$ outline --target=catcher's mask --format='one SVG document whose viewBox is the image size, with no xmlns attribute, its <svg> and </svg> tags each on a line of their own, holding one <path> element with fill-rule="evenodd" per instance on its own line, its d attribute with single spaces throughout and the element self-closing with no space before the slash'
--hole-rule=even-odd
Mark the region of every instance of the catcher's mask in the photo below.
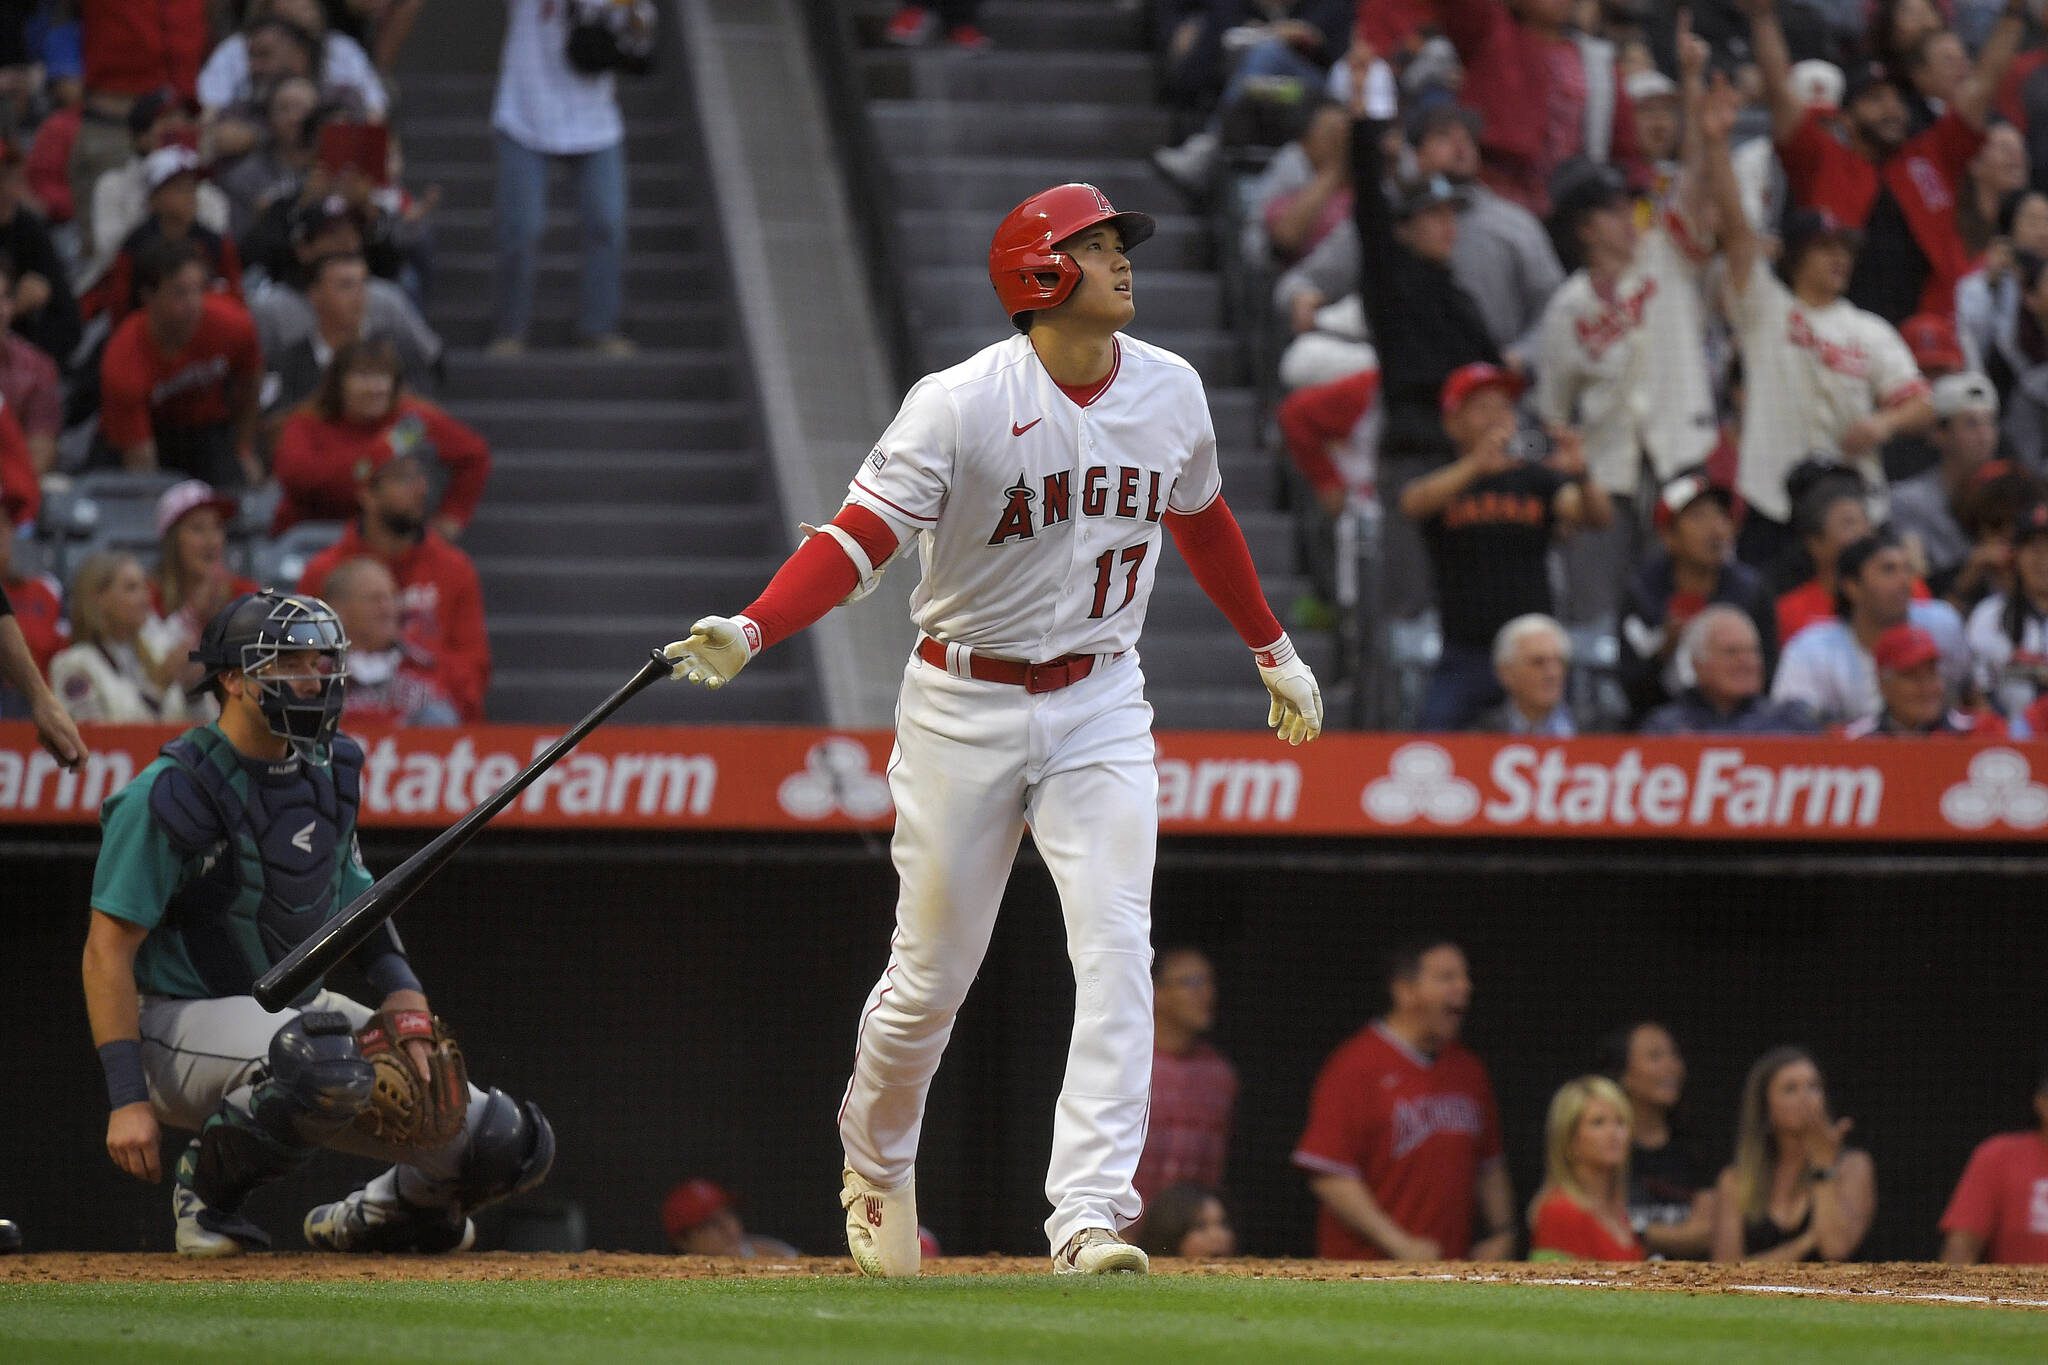
<svg viewBox="0 0 2048 1365">
<path fill-rule="evenodd" d="M 299 758 L 324 763 L 342 714 L 346 691 L 348 638 L 335 612 L 320 598 L 267 589 L 237 598 L 213 617 L 189 657 L 207 670 L 194 689 L 195 696 L 215 686 L 222 673 L 239 670 L 254 685 L 257 703 L 272 733 L 287 740 Z"/>
</svg>

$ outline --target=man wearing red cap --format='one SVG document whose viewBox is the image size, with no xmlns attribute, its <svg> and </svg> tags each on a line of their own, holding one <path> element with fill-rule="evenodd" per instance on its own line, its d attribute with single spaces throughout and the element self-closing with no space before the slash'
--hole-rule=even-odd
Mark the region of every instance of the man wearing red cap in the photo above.
<svg viewBox="0 0 2048 1365">
<path fill-rule="evenodd" d="M 794 1247 L 778 1239 L 748 1233 L 737 1214 L 734 1198 L 718 1184 L 701 1177 L 683 1181 L 668 1192 L 661 1210 L 662 1227 L 670 1250 L 676 1254 L 741 1259 L 796 1259 L 800 1254 Z"/>
<path fill-rule="evenodd" d="M 1550 428 L 1551 454 L 1531 450 L 1529 436 L 1518 436 L 1514 401 L 1524 386 L 1518 375 L 1498 366 L 1483 363 L 1461 366 L 1445 383 L 1440 400 L 1444 426 L 1459 454 L 1452 463 L 1407 485 L 1400 495 L 1401 513 L 1420 524 L 1435 572 L 1443 648 L 1424 699 L 1418 727 L 1428 731 L 1460 730 L 1502 697 L 1493 662 L 1492 646 L 1501 625 L 1526 614 L 1554 615 L 1546 558 L 1554 535 L 1583 525 L 1597 529 L 1609 525 L 1613 511 L 1606 492 L 1588 476 L 1579 436 L 1566 427 Z"/>
<path fill-rule="evenodd" d="M 1889 628 L 1878 637 L 1871 651 L 1883 703 L 1877 714 L 1848 722 L 1841 731 L 1844 738 L 1945 736 L 2004 738 L 2005 729 L 1995 716 L 1972 714 L 1950 708 L 1941 672 L 1942 650 L 1931 634 L 1916 625 L 1900 624 Z"/>
<path fill-rule="evenodd" d="M 915 1163 L 928 1088 L 985 952 L 1026 822 L 1059 890 L 1077 991 L 1072 1039 L 1053 1129 L 1045 1227 L 1056 1273 L 1144 1273 L 1147 1255 L 1117 1235 L 1143 1211 L 1133 1181 L 1144 1141 L 1153 1047 L 1150 899 L 1158 815 L 1152 720 L 1136 649 L 1164 538 L 1169 532 L 1200 585 L 1235 627 L 1270 694 L 1267 724 L 1292 745 L 1314 739 L 1323 725 L 1320 690 L 1267 604 L 1241 531 L 1223 499 L 1213 430 L 1200 377 L 1182 357 L 1120 334 L 1136 315 L 1130 251 L 1155 231 L 1150 215 L 1117 211 L 1096 186 L 1072 182 L 1032 195 L 998 225 L 989 254 L 989 279 L 1017 335 L 919 382 L 851 482 L 844 505 L 736 616 L 704 616 L 665 650 L 677 677 L 715 688 L 733 680 L 753 656 L 872 587 L 891 557 L 915 539 L 923 573 L 910 607 L 921 636 L 905 671 L 888 782 L 896 811 L 892 851 L 901 882 L 891 954 L 856 1027 L 856 1059 L 839 1115 L 848 1247 L 864 1275 L 911 1276 L 918 1272 Z"/>
<path fill-rule="evenodd" d="M 372 447 L 358 465 L 357 484 L 360 515 L 337 542 L 308 563 L 298 587 L 303 594 L 324 596 L 328 577 L 343 563 L 365 555 L 379 559 L 391 572 L 399 589 L 404 641 L 411 656 L 429 666 L 435 681 L 465 722 L 481 720 L 492 665 L 479 579 L 470 557 L 427 524 L 430 480 L 418 458 L 396 453 L 388 442 Z"/>
</svg>

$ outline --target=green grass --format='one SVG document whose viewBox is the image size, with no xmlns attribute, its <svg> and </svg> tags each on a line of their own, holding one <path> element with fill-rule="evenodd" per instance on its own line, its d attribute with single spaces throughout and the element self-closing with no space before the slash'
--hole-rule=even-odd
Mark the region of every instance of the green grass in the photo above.
<svg viewBox="0 0 2048 1365">
<path fill-rule="evenodd" d="M 489 1362 L 804 1361 L 1026 1360 L 1098 1365 L 1145 1361 L 1547 1361 L 1740 1362 L 2039 1361 L 2048 1357 L 2048 1314 L 1929 1305 L 1413 1282 L 1304 1282 L 1216 1278 L 1070 1280 L 1035 1275 L 876 1283 L 845 1279 L 778 1279 L 416 1283 L 198 1283 L 0 1286 L 0 1357 L 12 1362 L 341 1361 Z"/>
</svg>

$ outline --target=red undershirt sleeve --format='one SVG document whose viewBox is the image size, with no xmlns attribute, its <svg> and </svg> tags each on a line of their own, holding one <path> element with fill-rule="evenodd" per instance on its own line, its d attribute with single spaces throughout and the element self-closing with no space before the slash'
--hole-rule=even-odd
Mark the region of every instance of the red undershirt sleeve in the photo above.
<svg viewBox="0 0 2048 1365">
<path fill-rule="evenodd" d="M 1221 495 L 1202 510 L 1191 514 L 1168 512 L 1163 520 L 1199 586 L 1228 619 L 1246 645 L 1257 652 L 1274 644 L 1285 633 L 1265 599 L 1244 534 Z"/>
<path fill-rule="evenodd" d="M 859 585 L 862 576 L 852 558 L 832 535 L 823 533 L 810 536 L 779 569 L 757 598 L 740 612 L 760 627 L 762 649 L 783 640 L 822 618 Z M 880 568 L 899 546 L 896 533 L 882 518 L 866 508 L 850 504 L 842 507 L 831 523 L 848 533 L 867 555 L 871 565 Z"/>
</svg>

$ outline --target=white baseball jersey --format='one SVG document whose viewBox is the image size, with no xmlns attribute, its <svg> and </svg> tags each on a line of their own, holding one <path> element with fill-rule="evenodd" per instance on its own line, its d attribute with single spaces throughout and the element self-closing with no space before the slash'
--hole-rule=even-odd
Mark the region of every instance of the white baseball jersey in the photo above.
<svg viewBox="0 0 2048 1365">
<path fill-rule="evenodd" d="M 1637 492 L 1645 456 L 1660 481 L 1707 459 L 1719 436 L 1705 350 L 1698 260 L 1685 252 L 1669 227 L 1660 224 L 1642 235 L 1633 264 L 1617 280 L 1611 297 L 1601 297 L 1584 269 L 1569 277 L 1547 305 L 1538 336 L 1536 408 L 1547 421 L 1581 427 L 1590 471 L 1608 492 L 1629 497 Z"/>
<path fill-rule="evenodd" d="M 1925 395 L 1929 388 L 1902 337 L 1888 322 L 1842 299 L 1817 310 L 1800 303 L 1759 256 L 1746 291 L 1728 290 L 1728 311 L 1744 361 L 1746 393 L 1737 488 L 1751 508 L 1778 522 L 1791 517 L 1784 476 L 1811 451 L 1840 455 L 1840 437 L 1849 426 L 1881 409 Z M 1878 449 L 1851 462 L 1872 488 L 1883 489 L 1886 482 Z"/>
<path fill-rule="evenodd" d="M 1162 547 L 1161 520 L 1166 512 L 1196 513 L 1221 494 L 1213 425 L 1199 376 L 1181 357 L 1141 341 L 1118 336 L 1111 380 L 1085 408 L 1068 397 L 1050 377 L 1027 339 L 1020 334 L 919 382 L 850 485 L 847 500 L 877 513 L 905 539 L 917 535 L 923 577 L 910 602 L 914 621 L 927 635 L 992 655 L 1036 663 L 1072 654 L 1113 654 L 1136 645 Z"/>
</svg>

